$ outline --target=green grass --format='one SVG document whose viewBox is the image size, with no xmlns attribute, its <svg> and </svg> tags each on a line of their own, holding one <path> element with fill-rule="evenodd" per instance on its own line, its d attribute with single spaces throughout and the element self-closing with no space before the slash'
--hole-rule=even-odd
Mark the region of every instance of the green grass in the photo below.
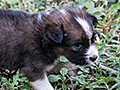
<svg viewBox="0 0 120 90">
<path fill-rule="evenodd" d="M 95 65 L 91 65 L 86 67 L 80 66 L 79 68 L 78 75 L 74 77 L 68 75 L 68 70 L 65 68 L 61 69 L 59 74 L 56 75 L 54 74 L 49 75 L 49 79 L 53 86 L 57 88 L 57 90 L 81 90 L 85 89 L 94 90 L 120 90 L 120 0 L 73 0 L 75 1 L 69 0 L 61 0 L 61 2 L 56 2 L 59 0 L 51 0 L 53 1 L 47 0 L 0 0 L 0 8 L 9 9 L 19 10 L 23 10 L 32 13 L 43 10 L 47 10 L 45 11 L 51 10 L 55 8 L 70 6 L 83 8 L 88 12 L 96 16 L 98 20 L 98 24 L 96 28 L 95 28 L 99 33 L 97 37 L 96 38 L 96 42 L 99 52 L 99 59 L 96 63 Z M 19 89 L 24 90 L 30 90 L 30 86 L 27 83 L 28 81 L 24 75 L 20 74 L 18 70 L 15 74 L 15 72 L 11 72 L 7 70 L 0 70 L 0 83 L 1 87 L 5 90 L 15 90 Z M 67 60 L 66 59 L 62 57 L 62 62 L 66 62 Z M 110 68 L 107 67 L 109 66 Z"/>
</svg>

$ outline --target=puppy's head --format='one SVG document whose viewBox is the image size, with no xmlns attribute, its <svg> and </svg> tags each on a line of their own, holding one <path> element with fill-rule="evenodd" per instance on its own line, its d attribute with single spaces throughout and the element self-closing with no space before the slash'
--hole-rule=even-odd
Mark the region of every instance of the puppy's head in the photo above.
<svg viewBox="0 0 120 90">
<path fill-rule="evenodd" d="M 49 41 L 53 44 L 53 48 L 51 52 L 53 52 L 55 53 L 57 57 L 61 55 L 63 55 L 67 58 L 73 63 L 77 64 L 78 65 L 84 65 L 91 64 L 95 61 L 97 60 L 98 56 L 98 51 L 95 44 L 94 39 L 96 33 L 93 28 L 97 23 L 97 20 L 93 15 L 89 14 L 82 10 L 78 8 L 65 8 L 58 10 L 54 10 L 48 13 L 47 12 L 47 17 L 45 23 L 46 21 L 46 35 Z"/>
</svg>

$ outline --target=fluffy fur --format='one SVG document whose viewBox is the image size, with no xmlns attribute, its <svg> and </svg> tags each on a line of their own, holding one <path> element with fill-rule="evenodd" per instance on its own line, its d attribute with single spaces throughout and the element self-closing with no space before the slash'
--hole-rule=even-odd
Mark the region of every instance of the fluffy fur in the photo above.
<svg viewBox="0 0 120 90">
<path fill-rule="evenodd" d="M 47 80 L 45 75 L 46 67 L 53 64 L 56 59 L 60 56 L 63 55 L 67 58 L 73 63 L 80 65 L 84 65 L 93 63 L 97 58 L 98 54 L 96 46 L 94 42 L 95 31 L 93 30 L 93 26 L 97 24 L 97 19 L 93 16 L 78 8 L 74 8 L 70 7 L 69 8 L 65 8 L 58 10 L 57 9 L 49 12 L 45 12 L 43 11 L 33 14 L 29 14 L 22 11 L 4 10 L 0 10 L 0 67 L 5 68 L 12 70 L 17 70 L 18 68 L 22 71 L 21 72 L 25 74 L 31 82 L 37 82 L 41 83 L 41 81 L 48 82 L 44 80 Z M 42 89 L 42 84 L 38 89 L 35 84 L 36 83 L 32 83 L 35 85 L 30 85 L 37 88 L 37 90 L 44 90 L 46 89 Z M 47 86 L 51 88 L 50 84 Z"/>
</svg>

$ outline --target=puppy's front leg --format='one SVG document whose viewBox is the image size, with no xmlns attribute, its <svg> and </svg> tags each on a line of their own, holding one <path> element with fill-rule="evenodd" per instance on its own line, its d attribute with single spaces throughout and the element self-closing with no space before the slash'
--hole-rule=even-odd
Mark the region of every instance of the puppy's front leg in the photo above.
<svg viewBox="0 0 120 90">
<path fill-rule="evenodd" d="M 45 75 L 44 79 L 39 79 L 33 82 L 29 82 L 30 85 L 36 90 L 54 90 L 50 83 L 49 82 L 47 76 Z"/>
</svg>

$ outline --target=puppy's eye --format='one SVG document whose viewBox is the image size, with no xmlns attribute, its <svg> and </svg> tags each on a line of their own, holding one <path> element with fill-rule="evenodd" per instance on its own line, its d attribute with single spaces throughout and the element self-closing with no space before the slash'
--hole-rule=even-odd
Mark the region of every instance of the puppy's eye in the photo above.
<svg viewBox="0 0 120 90">
<path fill-rule="evenodd" d="M 72 49 L 76 51 L 81 49 L 82 48 L 84 47 L 79 43 L 76 43 L 72 45 Z"/>
<path fill-rule="evenodd" d="M 82 45 L 80 43 L 76 43 L 73 45 L 77 48 L 82 48 Z"/>
</svg>

